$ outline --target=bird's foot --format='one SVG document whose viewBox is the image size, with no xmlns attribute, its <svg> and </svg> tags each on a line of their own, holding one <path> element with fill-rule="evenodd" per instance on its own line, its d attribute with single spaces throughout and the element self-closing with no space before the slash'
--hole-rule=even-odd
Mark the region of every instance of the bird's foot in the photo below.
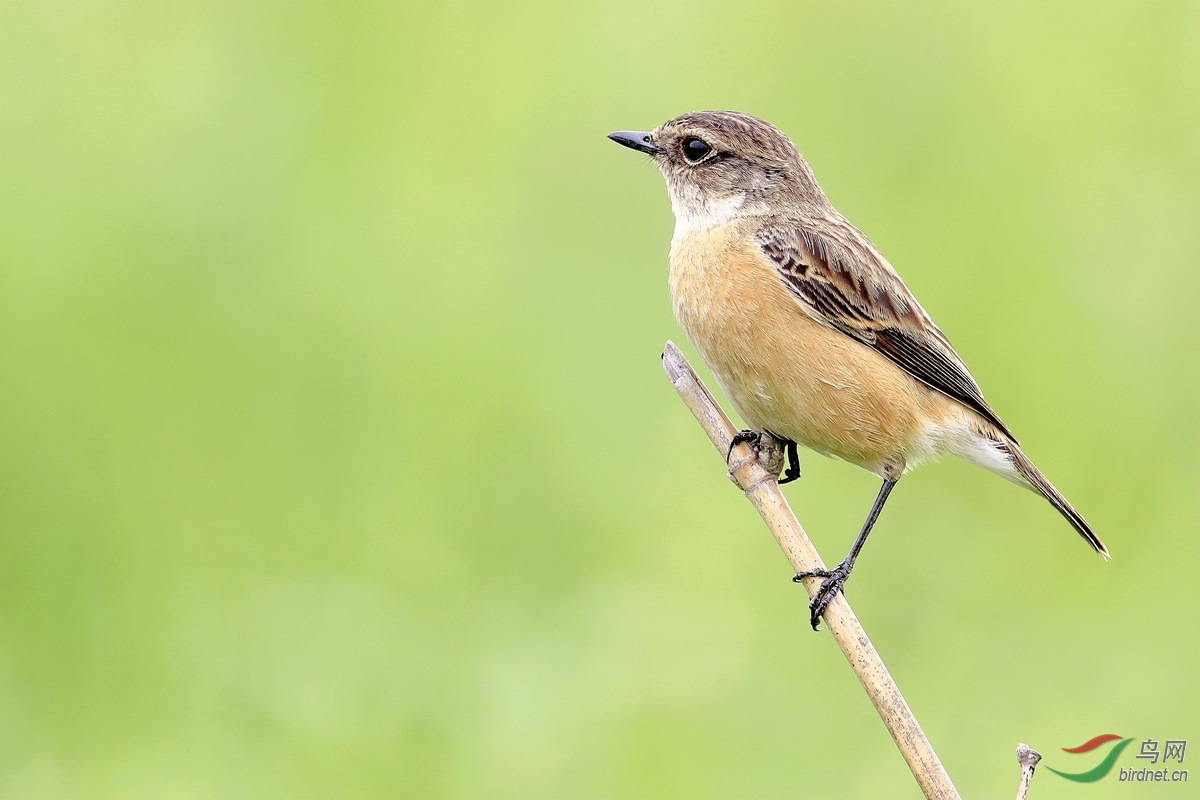
<svg viewBox="0 0 1200 800">
<path fill-rule="evenodd" d="M 810 624 L 814 631 L 819 630 L 821 616 L 835 595 L 841 591 L 850 574 L 852 568 L 844 561 L 832 569 L 816 569 L 799 572 L 792 578 L 793 582 L 800 583 L 805 579 L 811 577 L 821 577 L 825 578 L 816 592 L 810 600 Z"/>
<path fill-rule="evenodd" d="M 728 465 L 734 449 L 738 444 L 746 443 L 750 444 L 753 455 L 764 469 L 777 478 L 780 484 L 787 483 L 800 477 L 800 466 L 795 442 L 773 434 L 768 431 L 756 431 L 749 428 L 737 432 L 730 442 L 726 460 Z M 730 478 L 736 482 L 731 473 Z"/>
<path fill-rule="evenodd" d="M 749 443 L 753 451 L 757 452 L 763 440 L 763 433 L 750 429 L 744 429 L 737 432 L 731 439 L 727 453 L 726 460 L 728 464 L 734 449 L 737 445 L 744 443 Z"/>
</svg>

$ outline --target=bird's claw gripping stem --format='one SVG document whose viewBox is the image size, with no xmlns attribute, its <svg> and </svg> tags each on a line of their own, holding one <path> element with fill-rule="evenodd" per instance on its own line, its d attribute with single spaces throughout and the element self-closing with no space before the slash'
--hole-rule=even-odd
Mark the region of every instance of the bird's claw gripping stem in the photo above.
<svg viewBox="0 0 1200 800">
<path fill-rule="evenodd" d="M 810 624 L 814 631 L 819 630 L 821 616 L 835 595 L 841 591 L 850 574 L 851 566 L 845 560 L 833 569 L 815 569 L 799 572 L 792 578 L 793 582 L 800 583 L 805 579 L 811 577 L 821 577 L 825 578 L 816 592 L 810 600 Z"/>
</svg>

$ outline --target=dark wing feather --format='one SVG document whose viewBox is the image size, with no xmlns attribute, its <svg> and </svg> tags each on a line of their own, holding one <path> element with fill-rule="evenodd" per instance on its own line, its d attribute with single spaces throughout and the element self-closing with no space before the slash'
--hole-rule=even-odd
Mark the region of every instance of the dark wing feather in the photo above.
<svg viewBox="0 0 1200 800">
<path fill-rule="evenodd" d="M 839 215 L 818 220 L 772 219 L 759 229 L 755 236 L 761 250 L 778 271 L 782 280 L 812 312 L 831 326 L 881 353 L 922 383 L 958 401 L 980 414 L 1016 442 L 1015 438 L 985 400 L 981 390 L 942 331 L 932 321 L 888 263 L 864 235 Z"/>
</svg>

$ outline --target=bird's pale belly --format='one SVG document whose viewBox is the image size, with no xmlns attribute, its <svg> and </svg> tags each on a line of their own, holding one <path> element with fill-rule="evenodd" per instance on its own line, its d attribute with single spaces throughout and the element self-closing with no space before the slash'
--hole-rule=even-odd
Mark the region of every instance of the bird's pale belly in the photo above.
<svg viewBox="0 0 1200 800">
<path fill-rule="evenodd" d="M 672 242 L 670 288 L 677 319 L 749 426 L 787 437 L 813 450 L 839 457 L 882 475 L 896 468 L 914 465 L 937 449 L 931 438 L 931 424 L 953 411 L 947 399 L 917 381 L 879 353 L 813 318 L 790 292 L 747 235 L 737 230 L 734 223 Z"/>
</svg>

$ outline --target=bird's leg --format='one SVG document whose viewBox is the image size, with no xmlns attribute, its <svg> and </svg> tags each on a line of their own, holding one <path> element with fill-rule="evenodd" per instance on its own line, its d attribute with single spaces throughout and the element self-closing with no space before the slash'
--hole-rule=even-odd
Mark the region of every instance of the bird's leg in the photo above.
<svg viewBox="0 0 1200 800">
<path fill-rule="evenodd" d="M 785 445 L 788 465 L 781 478 L 777 481 L 781 485 L 791 482 L 801 477 L 801 467 L 798 455 L 797 443 L 793 440 L 781 438 Z"/>
<path fill-rule="evenodd" d="M 838 593 L 849 576 L 857 558 L 891 491 L 898 479 L 885 479 L 869 514 L 847 557 L 833 569 L 815 569 L 797 573 L 792 580 L 798 583 L 809 577 L 824 577 L 825 579 L 810 602 L 810 623 L 814 631 L 818 629 L 820 617 L 834 596 Z"/>
</svg>

